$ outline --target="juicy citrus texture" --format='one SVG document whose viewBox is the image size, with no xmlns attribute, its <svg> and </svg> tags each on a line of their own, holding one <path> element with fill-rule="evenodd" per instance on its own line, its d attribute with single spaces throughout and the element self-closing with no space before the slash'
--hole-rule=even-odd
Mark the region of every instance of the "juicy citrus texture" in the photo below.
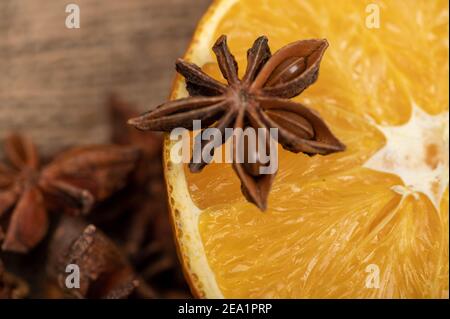
<svg viewBox="0 0 450 319">
<path fill-rule="evenodd" d="M 230 47 L 239 64 L 241 74 L 246 68 L 246 51 L 257 36 L 266 35 L 273 53 L 288 42 L 310 38 L 326 38 L 330 44 L 322 63 L 318 81 L 296 99 L 316 110 L 323 116 L 337 137 L 347 145 L 346 152 L 325 156 L 308 157 L 302 154 L 295 154 L 279 149 L 279 170 L 269 198 L 269 208 L 263 214 L 241 196 L 239 181 L 228 164 L 210 164 L 199 174 L 186 173 L 190 195 L 200 209 L 199 230 L 207 260 L 223 296 L 238 298 L 254 297 L 309 298 L 431 298 L 448 297 L 448 239 L 449 235 L 448 212 L 448 185 L 437 210 L 424 194 L 409 196 L 393 191 L 397 185 L 403 185 L 400 176 L 380 172 L 363 167 L 364 163 L 386 144 L 385 138 L 375 125 L 395 126 L 408 122 L 414 103 L 430 114 L 437 114 L 448 110 L 448 1 L 423 1 L 277 0 L 242 0 L 230 7 L 218 23 L 209 45 L 221 34 L 227 34 Z M 366 6 L 374 2 L 380 10 L 380 28 L 371 29 L 366 26 L 366 19 L 372 12 Z M 215 78 L 220 78 L 217 65 L 210 61 L 202 67 Z M 188 53 L 195 56 L 195 42 Z"/>
</svg>

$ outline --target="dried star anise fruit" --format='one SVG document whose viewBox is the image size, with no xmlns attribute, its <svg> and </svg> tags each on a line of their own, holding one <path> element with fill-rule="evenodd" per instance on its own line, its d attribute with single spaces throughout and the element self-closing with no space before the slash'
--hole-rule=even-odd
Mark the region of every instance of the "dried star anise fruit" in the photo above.
<svg viewBox="0 0 450 319">
<path fill-rule="evenodd" d="M 320 116 L 314 111 L 289 99 L 298 95 L 317 80 L 320 62 L 328 44 L 326 40 L 316 39 L 298 41 L 281 48 L 272 57 L 266 36 L 259 37 L 248 51 L 246 72 L 242 79 L 239 79 L 237 62 L 229 50 L 225 36 L 220 36 L 213 48 L 222 74 L 229 85 L 219 82 L 202 71 L 200 67 L 180 59 L 176 62 L 176 70 L 186 78 L 186 87 L 190 97 L 168 102 L 136 118 L 130 119 L 129 123 L 142 130 L 169 131 L 178 127 L 193 129 L 193 120 L 201 120 L 203 126 L 211 126 L 219 129 L 223 137 L 226 128 L 277 128 L 279 143 L 286 149 L 295 153 L 302 152 L 311 155 L 320 154 L 324 155 L 344 150 L 345 146 L 332 133 Z M 268 195 L 275 173 L 265 175 L 260 173 L 261 161 L 257 157 L 255 164 L 247 160 L 242 163 L 243 155 L 239 135 L 233 141 L 233 167 L 241 181 L 242 191 L 247 200 L 255 204 L 262 210 L 266 209 Z M 217 146 L 216 139 L 202 140 L 200 154 L 207 152 L 212 153 Z M 200 171 L 208 162 L 191 160 L 189 167 L 192 173 Z M 270 134 L 265 134 L 266 146 L 270 143 Z M 194 153 L 198 153 L 194 144 Z M 226 142 L 224 137 L 220 143 Z"/>
<path fill-rule="evenodd" d="M 26 297 L 29 293 L 29 289 L 28 285 L 25 281 L 18 277 L 6 271 L 3 264 L 0 259 L 0 299 L 21 299 Z"/>
<path fill-rule="evenodd" d="M 64 290 L 68 295 L 76 298 L 113 299 L 120 299 L 127 298 L 138 287 L 139 283 L 132 267 L 125 255 L 115 243 L 93 225 L 88 225 L 80 219 L 64 216 L 60 222 L 51 241 L 49 252 L 49 258 L 47 266 L 47 272 L 49 276 L 58 282 L 60 288 Z M 66 268 L 68 264 L 77 265 L 80 270 L 80 286 L 76 289 L 71 289 L 66 286 L 67 275 Z"/>
<path fill-rule="evenodd" d="M 128 176 L 134 167 L 139 156 L 139 152 L 136 148 L 112 145 L 79 147 L 63 153 L 47 165 L 40 169 L 37 150 L 30 139 L 20 135 L 11 135 L 6 140 L 4 149 L 11 165 L 0 164 L 0 227 L 6 225 L 2 249 L 25 253 L 39 243 L 46 234 L 48 226 L 48 217 L 47 212 L 51 210 L 67 212 L 74 214 L 84 214 L 88 212 L 96 201 L 101 201 L 125 185 Z"/>
</svg>

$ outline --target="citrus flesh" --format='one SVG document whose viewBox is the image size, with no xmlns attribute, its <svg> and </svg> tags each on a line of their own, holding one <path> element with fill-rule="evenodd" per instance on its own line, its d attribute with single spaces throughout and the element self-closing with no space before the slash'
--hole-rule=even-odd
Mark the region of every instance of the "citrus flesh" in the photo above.
<svg viewBox="0 0 450 319">
<path fill-rule="evenodd" d="M 211 163 L 200 174 L 190 174 L 184 165 L 171 163 L 168 153 L 173 144 L 166 140 L 166 173 L 175 231 L 185 272 L 195 294 L 202 297 L 255 298 L 448 298 L 448 233 L 448 112 L 448 58 L 448 3 L 444 1 L 353 1 L 317 0 L 313 1 L 245 0 L 240 1 L 217 1 L 203 18 L 186 57 L 214 77 L 223 80 L 210 49 L 218 36 L 225 34 L 242 73 L 245 69 L 247 50 L 258 36 L 267 35 L 272 52 L 292 41 L 311 38 L 326 38 L 330 44 L 322 62 L 318 81 L 295 99 L 318 111 L 347 148 L 346 152 L 314 157 L 291 153 L 279 148 L 279 170 L 269 196 L 267 212 L 261 212 L 241 195 L 239 180 L 229 164 Z M 414 108 L 418 108 L 430 117 L 425 131 L 436 128 L 437 133 L 423 140 L 418 149 L 408 149 L 408 135 L 398 141 L 403 158 L 393 160 L 391 154 L 382 152 L 391 137 L 383 133 L 382 127 L 396 128 L 412 121 Z M 432 172 L 430 192 L 417 191 L 404 182 L 423 171 L 423 183 Z M 177 78 L 171 98 L 186 96 L 183 79 Z M 368 16 L 379 9 L 379 28 L 368 28 Z M 423 162 L 409 166 L 410 158 L 423 153 Z M 422 132 L 416 126 L 412 126 L 412 138 Z M 380 161 L 375 165 L 367 165 L 375 160 Z"/>
</svg>

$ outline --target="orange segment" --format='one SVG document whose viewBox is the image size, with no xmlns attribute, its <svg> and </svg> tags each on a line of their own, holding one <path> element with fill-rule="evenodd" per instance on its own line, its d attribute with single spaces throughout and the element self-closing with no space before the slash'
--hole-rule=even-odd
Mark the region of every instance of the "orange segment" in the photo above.
<svg viewBox="0 0 450 319">
<path fill-rule="evenodd" d="M 448 22 L 448 2 L 441 0 L 434 1 L 416 0 L 411 3 L 403 1 L 377 1 L 380 12 L 380 29 L 369 29 L 366 25 L 366 20 L 369 15 L 366 11 L 367 5 L 375 2 L 347 0 L 337 2 L 332 0 L 302 1 L 264 1 L 239 1 L 229 10 L 216 29 L 214 38 L 224 33 L 228 35 L 231 49 L 238 57 L 239 66 L 245 65 L 246 50 L 257 36 L 266 34 L 273 52 L 287 43 L 306 38 L 326 38 L 331 44 L 321 65 L 320 80 L 302 95 L 301 99 L 312 99 L 320 103 L 330 100 L 339 106 L 356 113 L 371 116 L 379 122 L 394 124 L 407 122 L 411 99 L 431 113 L 438 113 L 446 109 L 448 104 Z M 413 82 L 410 76 L 414 76 Z"/>
<path fill-rule="evenodd" d="M 379 1 L 321 0 L 307 1 L 253 0 L 215 2 L 203 19 L 186 56 L 188 60 L 201 65 L 206 72 L 223 81 L 210 49 L 218 35 L 227 34 L 232 52 L 236 57 L 242 75 L 246 65 L 246 52 L 255 38 L 263 34 L 268 36 L 272 52 L 292 41 L 309 38 L 325 38 L 331 43 L 323 59 L 318 82 L 295 99 L 318 111 L 330 125 L 333 131 L 347 146 L 346 152 L 323 156 L 308 157 L 302 154 L 293 154 L 279 148 L 279 170 L 269 197 L 269 209 L 263 213 L 243 199 L 238 180 L 229 164 L 211 164 L 198 174 L 190 174 L 184 165 L 172 163 L 168 154 L 173 144 L 166 140 L 166 175 L 171 202 L 175 231 L 184 268 L 194 293 L 202 297 L 261 298 L 448 298 L 448 196 L 448 119 L 442 122 L 442 112 L 448 112 L 448 1 Z M 405 173 L 403 165 L 384 153 L 382 167 L 393 166 L 389 172 L 367 168 L 367 163 L 388 144 L 391 137 L 382 133 L 381 126 L 395 127 L 412 121 L 413 107 L 426 111 L 427 130 L 440 125 L 432 142 L 438 144 L 437 179 L 446 189 L 437 206 L 425 194 L 404 183 L 414 174 L 423 174 L 424 184 L 431 173 L 412 169 Z M 372 11 L 366 9 L 369 3 L 375 3 L 380 11 L 380 29 L 371 29 L 366 26 L 366 19 Z M 184 82 L 178 77 L 172 94 L 173 98 L 185 96 Z M 431 144 L 425 139 L 423 148 L 411 150 L 411 156 L 427 150 Z M 407 135 L 399 149 L 408 151 Z"/>
</svg>

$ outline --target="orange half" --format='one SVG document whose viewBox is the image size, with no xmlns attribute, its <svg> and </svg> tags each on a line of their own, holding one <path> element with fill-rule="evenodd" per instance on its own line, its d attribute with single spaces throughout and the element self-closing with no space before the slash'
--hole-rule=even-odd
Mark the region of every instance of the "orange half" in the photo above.
<svg viewBox="0 0 450 319">
<path fill-rule="evenodd" d="M 448 2 L 441 0 L 392 1 L 308 0 L 224 0 L 214 2 L 201 21 L 185 57 L 216 78 L 221 78 L 211 47 L 218 36 L 225 33 L 242 72 L 246 65 L 246 51 L 257 36 L 267 35 L 272 53 L 289 42 L 310 38 L 326 38 L 330 44 L 323 60 L 318 81 L 295 99 L 318 111 L 330 125 L 337 137 L 348 146 L 345 152 L 324 156 L 309 157 L 279 149 L 279 170 L 269 197 L 267 211 L 263 213 L 242 197 L 239 182 L 229 164 L 211 164 L 198 174 L 189 173 L 185 165 L 172 162 L 169 154 L 175 142 L 167 138 L 165 144 L 165 170 L 175 234 L 184 270 L 193 291 L 197 297 L 224 298 L 448 298 L 449 255 L 448 192 Z M 183 78 L 177 77 L 171 95 L 173 99 L 187 96 Z"/>
</svg>

